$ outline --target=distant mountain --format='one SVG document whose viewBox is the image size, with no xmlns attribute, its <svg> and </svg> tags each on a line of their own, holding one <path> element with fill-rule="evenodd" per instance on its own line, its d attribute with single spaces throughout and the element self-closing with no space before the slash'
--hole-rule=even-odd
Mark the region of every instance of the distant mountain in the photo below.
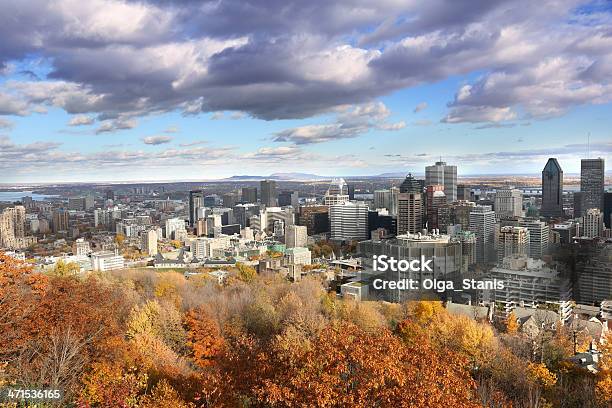
<svg viewBox="0 0 612 408">
<path fill-rule="evenodd" d="M 270 179 L 271 180 L 281 180 L 285 181 L 292 180 L 296 181 L 329 179 L 329 177 L 325 177 L 313 174 L 303 173 L 275 173 L 268 176 L 241 175 L 238 175 L 227 178 L 224 180 L 237 181 L 253 181 Z"/>
<path fill-rule="evenodd" d="M 225 180 L 236 181 L 243 181 L 262 180 L 267 179 L 267 177 L 260 176 L 242 175 L 237 175 L 230 177 L 225 179 Z"/>
<path fill-rule="evenodd" d="M 300 173 L 294 172 L 296 173 L 275 173 L 270 175 L 269 178 L 279 180 L 315 180 L 328 179 L 331 177 L 326 177 L 313 174 L 305 173 Z"/>
<path fill-rule="evenodd" d="M 403 178 L 407 176 L 408 172 L 391 172 L 387 173 L 384 173 L 372 176 L 372 177 L 389 178 Z"/>
</svg>

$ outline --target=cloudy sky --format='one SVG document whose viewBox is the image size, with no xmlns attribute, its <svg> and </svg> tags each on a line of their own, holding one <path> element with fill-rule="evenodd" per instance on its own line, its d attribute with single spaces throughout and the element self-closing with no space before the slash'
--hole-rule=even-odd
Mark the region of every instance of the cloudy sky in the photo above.
<svg viewBox="0 0 612 408">
<path fill-rule="evenodd" d="M 94 0 L 0 1 L 0 182 L 210 179 L 240 174 L 263 175 L 278 172 L 305 172 L 323 175 L 366 175 L 387 172 L 423 172 L 423 167 L 440 158 L 458 165 L 459 174 L 540 172 L 548 156 L 557 156 L 566 173 L 579 171 L 579 159 L 586 156 L 612 158 L 612 4 L 606 1 L 542 0 L 377 0 L 287 0 L 141 1 Z"/>
</svg>

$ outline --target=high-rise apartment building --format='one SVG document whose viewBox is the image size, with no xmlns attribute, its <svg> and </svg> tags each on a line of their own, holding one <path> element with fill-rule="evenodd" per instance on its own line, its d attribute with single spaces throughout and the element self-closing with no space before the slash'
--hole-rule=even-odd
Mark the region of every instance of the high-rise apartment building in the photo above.
<svg viewBox="0 0 612 408">
<path fill-rule="evenodd" d="M 582 212 L 579 216 L 582 216 L 587 209 L 592 208 L 596 208 L 603 210 L 604 181 L 605 167 L 605 162 L 603 158 L 599 158 L 595 159 L 581 159 L 581 177 L 580 190 L 583 194 L 582 205 L 583 203 Z"/>
<path fill-rule="evenodd" d="M 26 236 L 25 231 L 26 211 L 24 206 L 18 205 L 18 206 L 6 208 L 0 212 L 0 248 L 17 249 L 25 248 L 31 244 L 36 242 L 36 238 L 31 236 Z"/>
<path fill-rule="evenodd" d="M 421 231 L 423 224 L 422 220 L 423 204 L 422 194 L 417 192 L 413 192 L 411 193 L 402 193 L 398 194 L 398 204 L 397 233 L 399 236 L 407 233 L 417 233 Z"/>
<path fill-rule="evenodd" d="M 331 239 L 338 240 L 364 240 L 368 238 L 368 206 L 362 202 L 353 202 L 347 201 L 346 203 L 330 205 L 330 221 Z"/>
<path fill-rule="evenodd" d="M 149 256 L 156 256 L 158 252 L 158 246 L 157 248 L 158 238 L 157 233 L 155 229 L 152 229 L 141 232 L 141 249 L 143 253 L 145 253 Z"/>
<path fill-rule="evenodd" d="M 559 217 L 563 215 L 563 172 L 556 158 L 549 158 L 542 172 L 542 205 L 540 213 L 543 217 Z"/>
<path fill-rule="evenodd" d="M 502 261 L 506 257 L 513 255 L 521 255 L 528 256 L 529 246 L 529 230 L 523 227 L 505 226 L 500 228 L 497 241 L 497 249 L 498 261 Z"/>
<path fill-rule="evenodd" d="M 445 194 L 449 203 L 457 200 L 457 167 L 453 165 L 448 165 L 444 162 L 440 161 L 431 166 L 427 166 L 425 173 L 425 185 L 443 185 Z"/>
<path fill-rule="evenodd" d="M 298 225 L 288 225 L 285 230 L 285 242 L 286 248 L 306 247 L 307 243 L 307 227 Z"/>
<path fill-rule="evenodd" d="M 53 211 L 53 233 L 57 233 L 61 231 L 68 231 L 69 225 L 69 214 L 67 210 L 63 208 L 60 208 Z"/>
<path fill-rule="evenodd" d="M 519 220 L 519 226 L 527 228 L 529 231 L 529 257 L 536 259 L 541 258 L 548 253 L 549 245 L 549 227 L 547 223 L 534 219 L 527 218 Z"/>
<path fill-rule="evenodd" d="M 261 203 L 267 207 L 273 207 L 277 206 L 277 194 L 276 181 L 272 180 L 262 180 L 260 183 L 261 199 Z"/>
<path fill-rule="evenodd" d="M 494 248 L 495 242 L 495 213 L 489 205 L 477 205 L 471 210 L 469 217 L 469 230 L 474 233 L 476 237 L 476 262 L 483 263 L 493 262 L 495 259 L 495 252 Z"/>
<path fill-rule="evenodd" d="M 522 201 L 523 196 L 521 191 L 517 189 L 504 188 L 496 191 L 494 203 L 494 210 L 497 216 L 504 218 L 519 217 L 523 216 Z"/>
</svg>

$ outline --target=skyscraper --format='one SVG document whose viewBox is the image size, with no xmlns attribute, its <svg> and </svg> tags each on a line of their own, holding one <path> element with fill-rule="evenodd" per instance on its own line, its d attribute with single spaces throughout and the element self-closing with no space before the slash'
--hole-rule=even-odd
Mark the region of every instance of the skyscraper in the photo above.
<svg viewBox="0 0 612 408">
<path fill-rule="evenodd" d="M 497 215 L 501 217 L 520 217 L 523 215 L 522 202 L 522 192 L 516 189 L 504 188 L 496 191 L 494 203 L 494 209 Z"/>
<path fill-rule="evenodd" d="M 453 202 L 457 200 L 457 167 L 453 165 L 448 165 L 444 162 L 440 161 L 431 166 L 427 166 L 426 169 L 425 185 L 435 185 L 439 184 L 444 186 L 444 192 L 447 198 L 448 202 Z"/>
<path fill-rule="evenodd" d="M 257 188 L 255 187 L 243 187 L 241 191 L 241 199 L 243 203 L 256 203 L 257 201 Z"/>
<path fill-rule="evenodd" d="M 581 159 L 581 177 L 580 190 L 583 194 L 583 204 L 581 216 L 582 216 L 585 210 L 592 208 L 597 208 L 603 211 L 604 180 L 605 162 L 603 158 L 599 158 L 595 159 Z"/>
<path fill-rule="evenodd" d="M 493 262 L 495 258 L 494 243 L 495 245 L 495 213 L 489 205 L 477 205 L 471 210 L 469 217 L 469 230 L 474 233 L 476 237 L 476 262 L 481 263 Z"/>
<path fill-rule="evenodd" d="M 441 185 L 428 185 L 426 188 L 425 199 L 426 197 L 426 215 L 427 229 L 431 231 L 431 230 L 439 228 L 438 223 L 438 209 L 447 202 L 447 199 L 444 192 L 444 187 Z"/>
<path fill-rule="evenodd" d="M 368 208 L 366 204 L 362 202 L 352 202 L 348 201 L 340 204 L 335 204 L 330 207 L 330 219 L 331 239 L 338 240 L 364 240 L 368 238 Z"/>
<path fill-rule="evenodd" d="M 287 190 L 283 190 L 278 195 L 278 205 L 282 207 L 285 206 L 292 206 L 297 209 L 299 202 L 299 195 L 297 191 Z"/>
<path fill-rule="evenodd" d="M 400 193 L 423 193 L 424 183 L 420 180 L 416 180 L 410 172 L 400 186 Z"/>
<path fill-rule="evenodd" d="M 260 183 L 261 199 L 261 203 L 267 207 L 273 207 L 277 206 L 277 198 L 276 181 L 272 180 L 262 180 Z"/>
<path fill-rule="evenodd" d="M 422 227 L 422 219 L 423 205 L 422 194 L 417 192 L 411 193 L 402 193 L 398 194 L 398 210 L 397 233 L 399 235 L 410 233 L 416 233 L 421 231 Z"/>
<path fill-rule="evenodd" d="M 556 158 L 549 158 L 542 172 L 542 205 L 540 213 L 543 217 L 559 217 L 563 215 L 563 172 Z"/>
<path fill-rule="evenodd" d="M 197 215 L 198 208 L 203 207 L 204 205 L 204 199 L 205 193 L 201 190 L 193 190 L 189 192 L 189 224 L 191 228 L 195 227 L 196 222 L 198 218 Z"/>
</svg>

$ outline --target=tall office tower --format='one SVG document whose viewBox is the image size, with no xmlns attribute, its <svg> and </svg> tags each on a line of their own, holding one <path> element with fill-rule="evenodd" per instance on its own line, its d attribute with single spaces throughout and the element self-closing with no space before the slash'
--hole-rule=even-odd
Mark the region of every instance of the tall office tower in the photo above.
<svg viewBox="0 0 612 408">
<path fill-rule="evenodd" d="M 226 193 L 221 196 L 221 198 L 222 206 L 226 208 L 230 208 L 236 205 L 240 199 L 241 198 L 240 196 L 233 193 Z"/>
<path fill-rule="evenodd" d="M 297 191 L 284 190 L 279 193 L 278 198 L 278 205 L 282 207 L 285 206 L 293 206 L 296 210 L 299 205 L 299 196 Z"/>
<path fill-rule="evenodd" d="M 204 205 L 204 199 L 205 193 L 201 190 L 193 190 L 189 192 L 189 223 L 190 227 L 194 228 L 198 219 L 198 208 L 203 207 Z"/>
<path fill-rule="evenodd" d="M 105 191 L 105 199 L 110 200 L 115 200 L 115 195 L 113 191 L 114 190 L 108 189 L 106 190 Z"/>
<path fill-rule="evenodd" d="M 457 200 L 457 167 L 453 165 L 448 165 L 444 162 L 440 161 L 431 166 L 426 166 L 426 172 L 425 185 L 435 185 L 439 184 L 444 186 L 444 191 L 449 202 L 453 202 Z"/>
<path fill-rule="evenodd" d="M 527 228 L 529 231 L 529 257 L 537 259 L 542 257 L 548 253 L 549 245 L 549 227 L 547 223 L 534 219 L 527 218 L 519 220 L 519 226 Z"/>
<path fill-rule="evenodd" d="M 349 197 L 349 200 L 354 200 L 355 198 L 355 185 L 353 184 L 347 184 L 347 193 Z"/>
<path fill-rule="evenodd" d="M 409 233 L 417 233 L 421 231 L 422 227 L 422 223 L 423 201 L 421 193 L 413 192 L 415 193 L 400 193 L 398 196 L 398 209 L 397 232 L 398 235 L 403 235 Z"/>
<path fill-rule="evenodd" d="M 595 208 L 587 209 L 585 215 L 581 219 L 581 227 L 580 225 L 581 236 L 592 237 L 601 237 L 603 232 L 603 213 L 599 209 Z"/>
<path fill-rule="evenodd" d="M 563 216 L 563 172 L 556 158 L 549 158 L 542 172 L 542 205 L 540 213 L 543 217 L 558 217 Z"/>
<path fill-rule="evenodd" d="M 579 191 L 573 193 L 573 217 L 575 218 L 579 218 L 583 213 L 584 215 L 584 193 Z"/>
<path fill-rule="evenodd" d="M 307 247 L 307 227 L 299 225 L 287 225 L 285 232 L 285 244 L 287 248 L 302 247 Z"/>
<path fill-rule="evenodd" d="M 329 186 L 324 198 L 324 204 L 328 206 L 345 203 L 345 202 L 349 201 L 348 188 L 347 184 L 343 178 L 339 178 L 337 179 L 333 179 Z"/>
<path fill-rule="evenodd" d="M 612 191 L 608 191 L 604 193 L 604 208 L 603 212 L 604 222 L 606 228 L 612 228 Z"/>
<path fill-rule="evenodd" d="M 308 205 L 306 206 L 300 206 L 299 211 L 298 224 L 307 227 L 307 231 L 309 235 L 312 235 L 329 232 L 329 207 L 324 205 Z"/>
<path fill-rule="evenodd" d="M 157 255 L 158 251 L 157 243 L 158 239 L 157 233 L 155 229 L 149 229 L 151 230 L 141 231 L 141 248 L 142 252 L 147 254 L 149 256 L 153 256 Z"/>
<path fill-rule="evenodd" d="M 352 202 L 348 201 L 341 204 L 335 204 L 330 206 L 330 221 L 331 239 L 336 240 L 364 240 L 368 238 L 368 206 L 362 202 Z"/>
<path fill-rule="evenodd" d="M 241 191 L 241 196 L 242 194 L 241 201 L 244 203 L 256 203 L 257 201 L 257 188 L 255 187 L 243 187 Z"/>
<path fill-rule="evenodd" d="M 505 226 L 500 228 L 497 241 L 497 246 L 498 261 L 502 261 L 506 257 L 517 254 L 527 256 L 529 249 L 529 230 L 523 227 Z"/>
<path fill-rule="evenodd" d="M 413 177 L 410 172 L 400 186 L 399 191 L 401 193 L 423 193 L 424 188 L 424 184 L 422 180 L 418 180 Z"/>
<path fill-rule="evenodd" d="M 53 232 L 56 233 L 60 231 L 68 231 L 68 223 L 69 215 L 67 210 L 63 208 L 60 208 L 53 211 Z"/>
<path fill-rule="evenodd" d="M 377 209 L 381 208 L 385 208 L 389 210 L 391 206 L 391 190 L 375 190 L 374 193 L 373 200 L 374 208 Z"/>
<path fill-rule="evenodd" d="M 272 180 L 262 180 L 260 183 L 261 199 L 261 203 L 267 207 L 273 207 L 277 206 L 277 196 L 276 181 Z"/>
<path fill-rule="evenodd" d="M 427 185 L 425 194 L 426 208 L 425 214 L 426 214 L 427 229 L 431 231 L 438 228 L 438 209 L 448 201 L 444 193 L 444 185 Z"/>
<path fill-rule="evenodd" d="M 462 184 L 458 184 L 457 187 L 457 200 L 461 200 L 468 201 L 471 199 L 471 189 L 469 186 Z"/>
<path fill-rule="evenodd" d="M 520 217 L 523 215 L 522 204 L 522 200 L 523 196 L 521 191 L 516 189 L 498 189 L 495 195 L 494 206 L 495 213 L 500 217 L 508 218 L 513 217 Z"/>
<path fill-rule="evenodd" d="M 581 177 L 580 190 L 583 194 L 583 201 L 582 213 L 578 216 L 582 216 L 587 209 L 592 208 L 597 208 L 603 211 L 604 180 L 605 166 L 605 162 L 603 158 L 599 158 L 595 159 L 581 159 Z"/>
<path fill-rule="evenodd" d="M 495 241 L 495 213 L 489 205 L 477 205 L 471 210 L 469 217 L 469 230 L 476 235 L 476 263 L 484 263 L 493 262 L 495 259 L 495 253 L 494 249 Z"/>
</svg>

